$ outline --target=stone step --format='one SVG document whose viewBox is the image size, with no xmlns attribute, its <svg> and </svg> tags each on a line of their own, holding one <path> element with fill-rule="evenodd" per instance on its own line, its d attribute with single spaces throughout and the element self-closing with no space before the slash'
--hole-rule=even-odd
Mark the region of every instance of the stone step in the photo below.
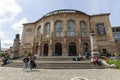
<svg viewBox="0 0 120 80">
<path fill-rule="evenodd" d="M 36 61 L 37 67 L 37 69 L 102 69 L 106 67 L 104 66 L 100 66 L 91 64 L 90 61 Z M 23 68 L 23 62 L 21 61 L 18 62 L 18 61 L 15 62 L 14 60 L 13 63 L 6 65 L 4 66 L 6 67 L 10 67 Z"/>
<path fill-rule="evenodd" d="M 40 61 L 72 61 L 80 57 L 76 56 L 42 56 L 44 57 L 39 57 L 35 60 Z M 89 59 L 82 59 L 85 60 L 91 60 Z"/>
</svg>

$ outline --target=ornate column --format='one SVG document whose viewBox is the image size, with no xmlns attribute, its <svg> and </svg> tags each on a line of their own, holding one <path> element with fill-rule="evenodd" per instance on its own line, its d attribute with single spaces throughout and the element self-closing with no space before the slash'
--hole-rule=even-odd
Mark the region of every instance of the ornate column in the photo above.
<svg viewBox="0 0 120 80">
<path fill-rule="evenodd" d="M 40 47 L 41 44 L 41 41 L 39 41 L 37 53 L 38 58 L 41 54 L 41 50 L 40 52 L 41 45 Z"/>
<path fill-rule="evenodd" d="M 49 48 L 48 55 L 48 56 L 52 56 L 52 40 L 50 40 Z"/>
<path fill-rule="evenodd" d="M 63 52 L 62 56 L 68 56 L 67 51 L 67 49 L 66 38 L 64 40 L 63 48 L 62 49 L 63 51 L 62 54 Z"/>
<path fill-rule="evenodd" d="M 82 42 L 80 38 L 78 38 L 79 40 L 79 52 L 78 50 L 79 54 L 79 55 L 83 55 L 82 46 Z"/>
<path fill-rule="evenodd" d="M 63 43 L 62 52 L 62 56 L 68 56 L 67 51 L 67 42 L 66 38 L 67 34 L 67 29 L 66 25 L 67 27 L 66 22 L 67 22 L 66 18 L 66 14 L 64 14 L 63 23 L 63 29 L 62 27 L 63 31 Z"/>
</svg>

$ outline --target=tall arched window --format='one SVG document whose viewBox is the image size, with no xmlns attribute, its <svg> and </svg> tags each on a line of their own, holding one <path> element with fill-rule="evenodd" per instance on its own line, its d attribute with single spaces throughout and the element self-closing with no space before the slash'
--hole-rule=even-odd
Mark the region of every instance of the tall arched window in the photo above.
<svg viewBox="0 0 120 80">
<path fill-rule="evenodd" d="M 74 29 L 75 31 L 74 23 L 71 19 L 69 22 L 68 20 L 67 27 L 67 36 L 74 36 L 75 34 Z"/>
<path fill-rule="evenodd" d="M 82 36 L 86 36 L 87 35 L 86 30 L 86 25 L 84 21 L 81 21 L 80 24 L 80 35 Z"/>
<path fill-rule="evenodd" d="M 37 34 L 35 35 L 40 36 L 41 32 L 41 27 L 40 25 L 37 29 Z"/>
<path fill-rule="evenodd" d="M 49 38 L 50 36 L 50 23 L 46 23 L 45 26 L 45 38 Z"/>
<path fill-rule="evenodd" d="M 58 37 L 62 36 L 62 22 L 61 21 L 57 21 L 55 25 L 55 31 L 56 37 Z"/>
</svg>

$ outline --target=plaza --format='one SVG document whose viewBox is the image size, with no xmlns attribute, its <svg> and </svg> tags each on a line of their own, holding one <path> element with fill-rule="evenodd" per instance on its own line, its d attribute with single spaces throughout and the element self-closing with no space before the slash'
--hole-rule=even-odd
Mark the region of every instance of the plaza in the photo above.
<svg viewBox="0 0 120 80">
<path fill-rule="evenodd" d="M 85 78 L 89 80 L 119 80 L 120 78 L 119 73 L 120 75 L 120 71 L 116 69 L 38 69 L 34 70 L 31 72 L 29 72 L 29 68 L 27 72 L 23 72 L 23 69 L 21 68 L 16 68 L 4 67 L 0 67 L 0 80 L 9 80 L 7 79 L 12 80 L 71 80 L 72 78 L 79 77 Z"/>
</svg>

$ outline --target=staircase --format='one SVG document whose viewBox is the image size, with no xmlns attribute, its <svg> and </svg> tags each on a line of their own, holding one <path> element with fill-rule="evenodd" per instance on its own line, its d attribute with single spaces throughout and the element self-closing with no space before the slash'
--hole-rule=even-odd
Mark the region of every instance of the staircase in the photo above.
<svg viewBox="0 0 120 80">
<path fill-rule="evenodd" d="M 77 58 L 77 56 L 72 56 L 74 57 L 40 57 L 36 59 L 37 68 L 40 69 L 102 69 L 106 67 L 104 66 L 95 65 L 91 64 L 90 59 L 84 59 L 80 61 L 73 61 L 74 58 Z M 6 65 L 4 66 L 8 67 L 12 67 L 21 68 L 23 67 L 23 64 L 22 59 L 20 60 L 14 60 L 13 63 Z"/>
</svg>

